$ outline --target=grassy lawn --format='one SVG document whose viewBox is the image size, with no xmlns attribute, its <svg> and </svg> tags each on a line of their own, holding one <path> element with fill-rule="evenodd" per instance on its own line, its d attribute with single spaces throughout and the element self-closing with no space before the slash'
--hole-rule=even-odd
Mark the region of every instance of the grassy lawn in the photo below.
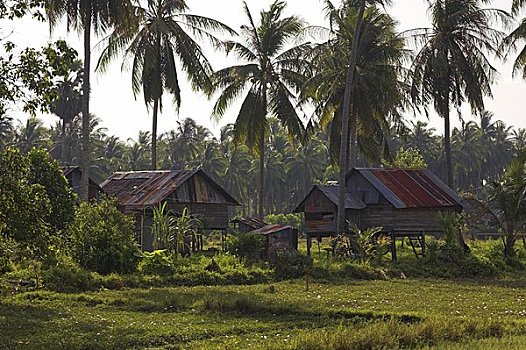
<svg viewBox="0 0 526 350">
<path fill-rule="evenodd" d="M 283 282 L 270 285 L 132 289 L 76 294 L 66 294 L 38 291 L 2 296 L 0 303 L 0 348 L 5 349 L 235 349 L 389 349 L 398 347 L 436 349 L 522 349 L 526 343 L 526 278 L 515 280 L 423 280 L 351 281 L 327 284 L 309 283 L 307 292 L 305 281 Z"/>
</svg>

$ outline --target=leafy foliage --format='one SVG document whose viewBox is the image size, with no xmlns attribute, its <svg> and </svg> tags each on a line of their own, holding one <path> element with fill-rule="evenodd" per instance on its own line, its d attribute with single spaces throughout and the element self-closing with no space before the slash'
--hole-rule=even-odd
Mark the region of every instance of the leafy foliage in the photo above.
<svg viewBox="0 0 526 350">
<path fill-rule="evenodd" d="M 28 181 L 32 184 L 40 184 L 45 190 L 51 206 L 49 217 L 45 219 L 50 223 L 50 228 L 53 233 L 57 233 L 66 229 L 74 217 L 76 196 L 72 189 L 69 186 L 57 161 L 52 159 L 46 151 L 41 149 L 34 149 L 28 153 L 29 165 Z"/>
<path fill-rule="evenodd" d="M 385 166 L 393 168 L 421 169 L 426 169 L 427 165 L 419 150 L 414 148 L 408 148 L 406 149 L 402 148 L 398 150 L 395 158 L 391 161 L 384 161 Z"/>
<path fill-rule="evenodd" d="M 138 266 L 138 271 L 144 274 L 163 275 L 168 275 L 174 272 L 175 270 L 173 262 L 171 259 L 169 254 L 167 254 L 166 250 L 156 250 L 152 252 L 142 252 L 142 258 Z"/>
<path fill-rule="evenodd" d="M 134 221 L 120 212 L 117 208 L 116 200 L 107 198 L 93 203 L 81 203 L 77 210 L 75 218 L 69 230 L 71 235 L 72 245 L 72 254 L 75 260 L 84 268 L 104 274 L 113 272 L 126 273 L 135 270 L 138 260 L 138 249 L 134 237 Z"/>
<path fill-rule="evenodd" d="M 30 170 L 29 159 L 21 154 L 19 150 L 7 147 L 0 155 L 0 199 L 0 235 L 9 240 L 13 240 L 21 245 L 22 251 L 34 258 L 42 258 L 48 253 L 49 235 L 50 224 L 49 220 L 51 212 L 51 205 L 45 189 L 42 185 L 29 183 Z"/>
<path fill-rule="evenodd" d="M 238 234 L 229 236 L 228 247 L 229 252 L 237 256 L 245 259 L 249 262 L 255 262 L 260 260 L 262 251 L 265 247 L 265 239 L 262 235 L 255 233 L 238 233 Z"/>
<path fill-rule="evenodd" d="M 23 111 L 33 114 L 37 112 L 49 112 L 59 96 L 59 82 L 61 78 L 70 74 L 72 66 L 77 59 L 77 52 L 67 45 L 65 41 L 59 40 L 41 49 L 27 48 L 17 54 L 15 45 L 11 42 L 3 42 L 3 48 L 9 56 L 0 58 L 0 115 L 4 115 L 13 103 L 23 103 Z"/>
</svg>

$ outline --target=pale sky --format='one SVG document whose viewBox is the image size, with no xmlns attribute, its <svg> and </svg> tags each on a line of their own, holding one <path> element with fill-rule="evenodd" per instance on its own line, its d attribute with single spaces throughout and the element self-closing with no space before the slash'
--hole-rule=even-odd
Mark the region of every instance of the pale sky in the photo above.
<svg viewBox="0 0 526 350">
<path fill-rule="evenodd" d="M 105 74 L 92 73 L 91 112 L 102 118 L 102 126 L 107 128 L 109 134 L 116 135 L 122 139 L 135 138 L 140 130 L 151 130 L 151 114 L 146 109 L 141 94 L 135 101 L 131 88 L 130 72 L 121 72 L 120 67 L 121 60 L 117 60 Z M 526 121 L 524 115 L 525 101 L 520 102 L 522 98 L 526 98 L 526 82 L 518 78 L 512 79 L 510 63 L 494 62 L 500 73 L 500 77 L 493 88 L 494 98 L 486 101 L 486 109 L 493 112 L 496 119 L 500 119 L 512 126 L 526 128 Z M 178 116 L 171 105 L 171 98 L 167 96 L 162 113 L 159 118 L 159 133 L 175 128 L 178 120 L 189 117 L 212 130 L 215 135 L 219 134 L 220 127 L 235 120 L 238 105 L 233 106 L 219 123 L 212 122 L 210 116 L 214 101 L 208 101 L 203 95 L 193 92 L 185 80 L 181 78 L 182 92 L 182 105 Z M 0 22 L 1 31 L 5 34 L 14 31 L 8 39 L 23 47 L 29 46 L 38 47 L 45 45 L 49 41 L 64 39 L 79 52 L 79 58 L 83 57 L 81 37 L 75 33 L 66 34 L 65 27 L 56 29 L 50 37 L 47 24 L 28 19 L 12 23 L 4 21 Z M 209 17 L 222 21 L 236 30 L 246 21 L 242 11 L 242 0 L 187 0 L 191 13 Z M 394 0 L 388 12 L 400 22 L 399 30 L 404 30 L 429 26 L 426 0 Z M 325 25 L 321 0 L 288 0 L 287 14 L 297 14 L 311 25 Z M 225 58 L 223 53 L 217 53 L 208 49 L 208 57 L 216 70 L 235 63 L 232 58 Z M 246 0 L 255 18 L 260 10 L 268 8 L 272 0 Z M 510 10 L 512 0 L 494 0 L 492 7 Z M 439 133 L 443 133 L 443 122 L 439 117 L 431 116 L 430 123 Z M 59 119 L 54 116 L 41 116 L 47 124 L 53 124 Z M 92 51 L 93 68 L 99 56 L 97 48 Z M 469 108 L 465 108 L 464 119 L 471 119 Z M 455 114 L 452 118 L 453 126 L 460 125 Z M 17 113 L 15 118 L 25 120 L 23 113 Z M 100 39 L 93 38 L 93 47 Z M 416 117 L 407 115 L 408 120 Z"/>
</svg>

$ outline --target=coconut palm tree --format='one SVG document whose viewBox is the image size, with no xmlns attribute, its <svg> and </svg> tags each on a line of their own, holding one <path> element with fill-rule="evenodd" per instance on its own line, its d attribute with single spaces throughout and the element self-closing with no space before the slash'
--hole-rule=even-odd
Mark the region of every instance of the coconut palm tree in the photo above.
<svg viewBox="0 0 526 350">
<path fill-rule="evenodd" d="M 61 119 L 61 137 L 60 144 L 61 154 L 60 158 L 63 163 L 66 163 L 69 157 L 68 152 L 67 137 L 68 139 L 67 130 L 68 126 L 72 123 L 73 119 L 82 112 L 82 78 L 83 68 L 81 60 L 77 60 L 72 63 L 71 72 L 68 76 L 62 77 L 62 80 L 58 82 L 57 88 L 59 97 L 51 107 L 50 111 Z"/>
<path fill-rule="evenodd" d="M 484 96 L 492 96 L 491 86 L 495 78 L 496 71 L 489 61 L 487 54 L 496 53 L 499 41 L 503 35 L 501 31 L 495 29 L 495 17 L 505 18 L 506 14 L 502 11 L 480 8 L 484 1 L 474 0 L 434 0 L 429 2 L 432 27 L 412 31 L 412 35 L 420 49 L 412 63 L 410 71 L 411 96 L 415 104 L 422 106 L 427 115 L 430 104 L 444 120 L 444 143 L 447 185 L 454 186 L 451 152 L 450 123 L 450 110 L 451 104 L 458 109 L 465 102 L 469 103 L 473 111 L 479 113 L 484 110 Z"/>
<path fill-rule="evenodd" d="M 265 137 L 268 126 L 268 116 L 273 115 L 284 125 L 290 135 L 298 136 L 303 134 L 303 124 L 297 112 L 294 91 L 305 82 L 303 76 L 298 68 L 301 64 L 300 54 L 306 46 L 301 45 L 286 49 L 287 43 L 298 36 L 304 27 L 302 21 L 296 16 L 283 17 L 283 12 L 286 6 L 285 2 L 279 0 L 272 3 L 267 11 L 261 11 L 259 23 L 255 23 L 253 16 L 245 1 L 243 5 L 248 24 L 241 27 L 242 40 L 237 42 L 231 41 L 226 43 L 227 49 L 245 63 L 222 69 L 215 74 L 215 90 L 222 90 L 214 106 L 213 115 L 220 119 L 232 103 L 244 94 L 243 101 L 234 126 L 234 138 L 237 143 L 244 143 L 259 156 L 258 203 L 258 216 L 262 219 L 264 212 L 265 182 Z"/>
<path fill-rule="evenodd" d="M 522 78 L 526 80 L 526 17 L 520 20 L 519 24 L 503 41 L 499 50 L 506 60 L 511 55 L 517 51 L 519 52 L 514 62 L 513 71 L 513 75 L 522 74 Z M 521 10 L 526 6 L 526 0 L 513 0 L 512 5 L 512 13 L 515 17 L 519 15 Z"/>
<path fill-rule="evenodd" d="M 313 76 L 305 85 L 302 97 L 314 101 L 322 125 L 331 125 L 331 154 L 339 155 L 340 173 L 340 196 L 343 201 L 345 197 L 345 175 L 350 167 L 355 165 L 357 158 L 356 145 L 360 134 L 359 144 L 366 155 L 379 159 L 387 142 L 377 140 L 386 138 L 382 135 L 388 130 L 387 118 L 399 107 L 404 99 L 402 93 L 403 89 L 398 79 L 405 53 L 403 38 L 396 33 L 396 21 L 373 5 L 364 9 L 365 2 L 361 1 L 359 9 L 346 2 L 341 8 L 336 8 L 330 1 L 326 1 L 326 16 L 330 19 L 329 39 L 311 51 L 312 60 L 316 68 Z M 338 232 L 343 232 L 345 224 L 344 203 L 340 203 L 342 209 L 338 215 Z"/>
<path fill-rule="evenodd" d="M 20 149 L 23 154 L 28 153 L 31 149 L 36 148 L 47 148 L 50 144 L 49 140 L 47 136 L 47 130 L 43 124 L 43 122 L 35 117 L 29 117 L 25 124 L 20 123 L 19 127 L 15 130 L 14 145 Z"/>
<path fill-rule="evenodd" d="M 157 166 L 157 122 L 158 112 L 162 111 L 162 99 L 164 90 L 173 96 L 173 104 L 177 112 L 181 104 L 181 91 L 179 83 L 179 77 L 181 69 L 186 74 L 191 83 L 194 90 L 212 90 L 212 84 L 210 77 L 213 71 L 199 44 L 195 41 L 193 37 L 204 39 L 218 47 L 221 43 L 212 33 L 220 33 L 236 34 L 229 27 L 215 20 L 205 17 L 189 14 L 189 8 L 186 0 L 148 0 L 145 8 L 138 4 L 133 10 L 135 18 L 132 24 L 124 23 L 116 28 L 105 40 L 106 46 L 102 53 L 98 63 L 98 69 L 104 70 L 112 60 L 123 53 L 123 69 L 130 63 L 132 76 L 132 89 L 135 96 L 142 90 L 145 103 L 148 108 L 153 105 L 151 168 L 155 170 Z"/>
<path fill-rule="evenodd" d="M 46 3 L 46 10 L 51 28 L 55 27 L 63 17 L 66 17 L 68 31 L 72 29 L 83 32 L 84 56 L 82 96 L 82 159 L 81 163 L 82 173 L 82 178 L 81 183 L 82 187 L 81 196 L 83 200 L 88 200 L 90 159 L 90 111 L 89 107 L 90 85 L 91 55 L 91 31 L 93 30 L 97 36 L 104 32 L 111 26 L 121 22 L 127 22 L 130 6 L 131 4 L 129 0 L 48 0 Z"/>
</svg>

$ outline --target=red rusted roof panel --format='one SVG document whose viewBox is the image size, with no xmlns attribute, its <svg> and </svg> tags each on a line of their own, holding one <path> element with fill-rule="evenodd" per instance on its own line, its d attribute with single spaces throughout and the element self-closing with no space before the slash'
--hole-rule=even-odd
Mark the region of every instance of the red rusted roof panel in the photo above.
<svg viewBox="0 0 526 350">
<path fill-rule="evenodd" d="M 289 226 L 278 224 L 271 224 L 258 229 L 253 231 L 255 233 L 266 235 L 278 232 L 285 230 L 288 230 L 293 229 Z"/>
<path fill-rule="evenodd" d="M 432 178 L 426 170 L 400 169 L 368 169 L 378 180 L 408 208 L 435 208 L 447 206 L 457 206 L 461 204 L 447 192 L 451 191 L 446 190 L 443 183 L 439 183 L 436 178 Z"/>
<path fill-rule="evenodd" d="M 119 200 L 120 204 L 127 207 L 131 207 L 142 208 L 159 204 L 160 203 L 175 192 L 178 188 L 193 177 L 199 171 L 209 182 L 211 186 L 216 186 L 221 193 L 225 196 L 226 200 L 225 204 L 232 205 L 239 204 L 223 189 L 209 178 L 205 173 L 200 170 L 171 170 L 169 171 L 149 171 L 127 172 L 116 172 L 100 185 L 108 194 L 116 196 Z M 189 201 L 196 201 L 190 198 Z"/>
</svg>

